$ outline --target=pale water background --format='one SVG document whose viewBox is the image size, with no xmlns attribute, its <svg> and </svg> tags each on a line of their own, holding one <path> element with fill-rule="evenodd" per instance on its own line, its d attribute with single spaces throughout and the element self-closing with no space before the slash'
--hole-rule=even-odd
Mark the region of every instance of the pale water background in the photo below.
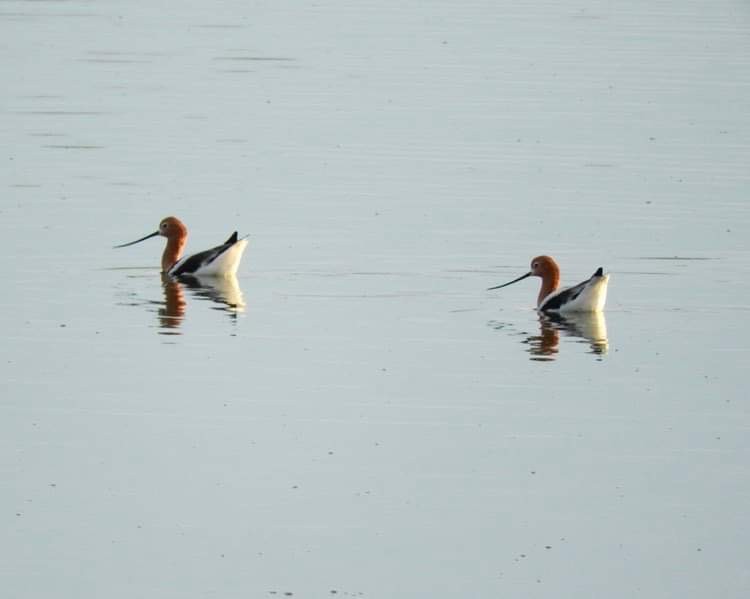
<svg viewBox="0 0 750 599">
<path fill-rule="evenodd" d="M 0 582 L 3 597 L 286 597 L 747 597 L 750 590 L 750 422 L 747 392 L 750 249 L 750 7 L 743 1 L 528 2 L 438 0 L 427 2 L 87 2 L 0 1 L 0 226 L 4 288 L 0 321 Z M 111 246 L 150 233 L 166 214 L 178 215 L 191 227 L 190 250 L 219 244 L 234 228 L 252 237 L 234 289 L 161 287 L 158 240 L 116 251 Z M 540 325 L 532 307 L 539 286 L 530 280 L 491 294 L 483 289 L 521 275 L 539 252 L 557 256 L 568 284 L 587 278 L 600 264 L 612 274 L 606 322 L 576 322 L 577 330 Z"/>
</svg>

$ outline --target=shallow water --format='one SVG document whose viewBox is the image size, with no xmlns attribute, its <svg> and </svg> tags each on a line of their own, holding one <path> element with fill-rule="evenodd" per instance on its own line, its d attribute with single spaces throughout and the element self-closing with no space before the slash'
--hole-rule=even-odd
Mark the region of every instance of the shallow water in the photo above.
<svg viewBox="0 0 750 599">
<path fill-rule="evenodd" d="M 427 3 L 182 3 L 177 11 L 146 3 L 0 2 L 0 62 L 7 79 L 0 108 L 4 301 L 1 350 L 0 571 L 7 596 L 312 597 L 447 597 L 548 596 L 746 597 L 750 579 L 744 550 L 748 529 L 748 412 L 744 379 L 748 333 L 750 98 L 748 9 L 742 2 L 533 3 L 442 1 Z M 161 217 L 175 213 L 191 228 L 188 250 L 210 248 L 236 229 L 252 239 L 235 283 L 162 281 L 157 240 L 114 251 L 112 246 L 151 232 Z M 492 293 L 484 290 L 525 273 L 532 255 L 555 254 L 568 284 L 585 279 L 601 264 L 611 275 L 608 308 L 602 318 L 542 319 L 531 309 L 538 289 L 531 280 Z"/>
</svg>

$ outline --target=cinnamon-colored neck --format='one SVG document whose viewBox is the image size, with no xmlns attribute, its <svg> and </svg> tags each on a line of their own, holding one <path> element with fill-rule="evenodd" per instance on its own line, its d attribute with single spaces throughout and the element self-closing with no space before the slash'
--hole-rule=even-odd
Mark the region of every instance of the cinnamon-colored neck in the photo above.
<svg viewBox="0 0 750 599">
<path fill-rule="evenodd" d="M 182 255 L 183 250 L 186 244 L 186 236 L 181 236 L 177 237 L 172 237 L 168 238 L 167 244 L 162 257 L 162 272 L 166 273 L 180 258 Z"/>
<path fill-rule="evenodd" d="M 545 298 L 559 287 L 560 279 L 559 271 L 551 271 L 545 272 L 542 278 L 542 283 L 538 298 L 537 305 L 539 306 Z"/>
</svg>

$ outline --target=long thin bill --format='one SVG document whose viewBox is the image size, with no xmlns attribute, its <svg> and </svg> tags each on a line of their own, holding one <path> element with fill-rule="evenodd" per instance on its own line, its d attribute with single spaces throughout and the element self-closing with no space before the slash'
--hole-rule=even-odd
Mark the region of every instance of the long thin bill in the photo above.
<svg viewBox="0 0 750 599">
<path fill-rule="evenodd" d="M 138 240 L 123 244 L 119 245 L 113 246 L 113 248 L 120 248 L 130 246 L 136 244 L 145 240 L 159 235 L 161 233 L 158 231 L 155 232 L 150 234 Z"/>
<path fill-rule="evenodd" d="M 504 284 L 489 288 L 486 290 L 492 290 L 499 289 L 505 287 L 522 280 L 532 275 L 532 272 L 529 272 L 514 280 Z"/>
</svg>

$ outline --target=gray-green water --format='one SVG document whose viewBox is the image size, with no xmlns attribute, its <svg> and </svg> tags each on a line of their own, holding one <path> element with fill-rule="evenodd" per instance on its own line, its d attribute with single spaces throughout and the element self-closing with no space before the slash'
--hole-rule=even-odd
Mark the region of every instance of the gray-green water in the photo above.
<svg viewBox="0 0 750 599">
<path fill-rule="evenodd" d="M 746 597 L 750 586 L 747 558 L 750 426 L 746 387 L 749 306 L 750 13 L 744 2 L 349 2 L 324 2 L 0 2 L 0 66 L 5 84 L 0 95 L 0 228 L 5 291 L 0 314 L 0 583 L 7 597 L 512 597 Z M 110 247 L 148 233 L 169 213 L 190 226 L 189 251 L 213 246 L 235 229 L 252 236 L 235 288 L 164 286 L 158 272 L 160 241 L 119 250 Z M 605 319 L 546 325 L 532 310 L 538 283 L 527 281 L 491 294 L 483 289 L 521 275 L 540 252 L 556 255 L 566 284 L 581 281 L 601 265 L 612 275 Z"/>
</svg>

